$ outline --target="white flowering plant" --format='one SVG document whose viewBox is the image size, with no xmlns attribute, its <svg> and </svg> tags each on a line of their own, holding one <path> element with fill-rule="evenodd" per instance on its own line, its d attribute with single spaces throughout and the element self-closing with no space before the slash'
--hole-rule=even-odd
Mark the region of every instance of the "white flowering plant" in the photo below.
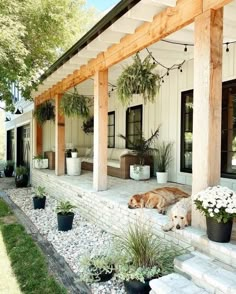
<svg viewBox="0 0 236 294">
<path fill-rule="evenodd" d="M 196 208 L 202 212 L 206 217 L 211 217 L 217 220 L 217 222 L 221 222 L 225 223 L 233 219 L 236 215 L 236 193 L 228 188 L 224 187 L 218 185 L 218 186 L 209 187 L 206 189 L 198 193 L 194 197 L 194 201 Z"/>
</svg>

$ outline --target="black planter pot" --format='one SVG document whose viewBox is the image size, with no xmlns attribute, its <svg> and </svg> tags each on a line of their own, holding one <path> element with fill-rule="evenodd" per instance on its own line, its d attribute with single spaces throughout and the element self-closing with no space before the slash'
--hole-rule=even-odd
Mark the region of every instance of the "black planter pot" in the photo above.
<svg viewBox="0 0 236 294">
<path fill-rule="evenodd" d="M 12 166 L 7 166 L 9 167 L 5 167 L 4 170 L 5 177 L 12 177 L 14 169 L 14 167 Z"/>
<path fill-rule="evenodd" d="M 23 175 L 15 176 L 15 184 L 17 188 L 26 187 L 27 187 L 28 183 L 28 175 L 24 175 L 26 174 Z"/>
<path fill-rule="evenodd" d="M 71 213 L 66 215 L 59 213 L 57 215 L 58 226 L 58 230 L 61 231 L 67 231 L 72 229 L 72 225 L 74 216 L 74 213 Z"/>
<path fill-rule="evenodd" d="M 124 285 L 126 292 L 126 293 L 131 294 L 149 294 L 149 293 L 151 290 L 149 283 L 150 279 L 146 280 L 145 279 L 145 283 L 143 283 L 137 280 L 124 281 Z"/>
<path fill-rule="evenodd" d="M 43 209 L 45 208 L 46 196 L 45 196 L 41 198 L 37 197 L 33 197 L 34 210 L 35 209 Z"/>
<path fill-rule="evenodd" d="M 207 235 L 209 239 L 216 242 L 225 243 L 229 242 L 231 237 L 232 227 L 233 221 L 231 220 L 226 223 L 220 222 L 219 224 L 214 218 L 210 217 L 208 217 L 206 218 L 207 230 Z"/>
</svg>

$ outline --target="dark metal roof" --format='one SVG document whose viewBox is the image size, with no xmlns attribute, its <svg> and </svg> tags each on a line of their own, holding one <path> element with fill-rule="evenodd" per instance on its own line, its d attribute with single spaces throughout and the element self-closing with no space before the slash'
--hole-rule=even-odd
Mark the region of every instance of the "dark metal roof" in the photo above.
<svg viewBox="0 0 236 294">
<path fill-rule="evenodd" d="M 49 68 L 40 78 L 41 81 L 45 80 L 46 78 L 54 72 L 71 58 L 77 53 L 90 43 L 93 40 L 103 32 L 117 20 L 139 2 L 142 0 L 121 0 L 115 7 L 98 22 L 76 43 L 66 52 L 53 64 L 49 67 Z"/>
</svg>

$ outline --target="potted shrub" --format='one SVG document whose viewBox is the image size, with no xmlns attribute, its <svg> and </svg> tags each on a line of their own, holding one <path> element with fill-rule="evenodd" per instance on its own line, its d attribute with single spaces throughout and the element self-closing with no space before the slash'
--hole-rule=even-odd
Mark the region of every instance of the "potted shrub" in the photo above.
<svg viewBox="0 0 236 294">
<path fill-rule="evenodd" d="M 44 209 L 45 207 L 46 198 L 45 187 L 37 186 L 39 187 L 34 188 L 32 195 L 33 195 L 33 203 L 34 209 Z"/>
<path fill-rule="evenodd" d="M 159 134 L 159 130 L 159 126 L 151 135 L 148 139 L 145 139 L 141 133 L 138 140 L 137 138 L 134 142 L 133 142 L 129 140 L 129 138 L 121 134 L 118 136 L 128 142 L 130 146 L 132 146 L 133 153 L 138 157 L 139 163 L 139 164 L 130 166 L 130 178 L 134 179 L 135 180 L 145 180 L 150 178 L 150 167 L 149 165 L 145 165 L 145 160 L 147 157 L 152 155 L 155 149 L 155 148 L 151 147 L 154 141 L 158 138 Z"/>
<path fill-rule="evenodd" d="M 74 89 L 73 93 L 67 92 L 69 93 L 64 93 L 64 94 L 61 100 L 60 105 L 62 111 L 65 115 L 69 117 L 74 116 L 80 116 L 84 118 L 88 118 L 90 111 L 89 112 L 90 103 L 92 106 L 91 98 L 87 96 L 79 94 L 75 86 Z"/>
<path fill-rule="evenodd" d="M 220 186 L 213 186 L 206 189 L 198 193 L 194 197 L 194 202 L 198 210 L 206 216 L 207 234 L 208 238 L 213 241 L 225 243 L 230 241 L 232 229 L 233 218 L 236 217 L 236 193 L 228 188 Z"/>
<path fill-rule="evenodd" d="M 54 106 L 51 101 L 47 101 L 37 106 L 33 114 L 35 118 L 40 125 L 42 125 L 48 120 L 54 120 L 55 118 Z"/>
<path fill-rule="evenodd" d="M 39 154 L 35 156 L 34 155 L 33 162 L 33 167 L 37 169 L 44 169 L 48 168 L 48 158 L 44 158 L 43 154 Z"/>
<path fill-rule="evenodd" d="M 150 101 L 153 102 L 156 96 L 160 86 L 160 77 L 158 73 L 154 73 L 153 70 L 156 68 L 157 64 L 154 64 L 150 55 L 149 55 L 142 61 L 138 53 L 133 58 L 133 64 L 126 66 L 121 74 L 118 78 L 117 83 L 117 89 L 118 99 L 125 105 L 129 104 L 133 98 L 133 94 L 140 94 L 144 97 L 144 102 Z"/>
<path fill-rule="evenodd" d="M 17 188 L 22 187 L 27 187 L 28 183 L 29 173 L 28 168 L 24 166 L 20 166 L 16 168 L 15 175 L 15 183 Z"/>
<path fill-rule="evenodd" d="M 91 256 L 87 255 L 82 257 L 80 260 L 80 280 L 85 282 L 88 283 L 101 282 L 105 282 L 109 280 L 113 277 L 115 269 L 113 254 L 100 254 L 99 255 Z"/>
<path fill-rule="evenodd" d="M 73 220 L 74 218 L 74 214 L 73 209 L 77 207 L 73 205 L 68 201 L 64 201 L 66 202 L 61 201 L 57 206 L 56 210 L 57 214 L 58 228 L 59 231 L 67 231 L 72 229 Z"/>
<path fill-rule="evenodd" d="M 158 184 L 159 183 L 167 183 L 168 177 L 168 168 L 172 159 L 172 155 L 171 155 L 173 143 L 169 143 L 163 142 L 160 144 L 159 144 L 155 151 L 156 159 L 157 170 L 156 175 Z"/>
<path fill-rule="evenodd" d="M 183 253 L 183 250 L 178 248 L 170 242 L 165 242 L 159 237 L 155 236 L 147 222 L 139 221 L 134 224 L 129 226 L 127 230 L 117 238 L 117 251 L 121 255 L 117 259 L 116 270 L 118 278 L 124 281 L 124 285 L 127 293 L 132 294 L 142 293 L 143 294 L 148 294 L 150 291 L 149 281 L 152 279 L 157 278 L 170 273 L 174 271 L 174 258 Z"/>
<path fill-rule="evenodd" d="M 4 170 L 5 177 L 12 177 L 14 170 L 14 162 L 10 160 L 8 160 L 5 165 Z"/>
</svg>

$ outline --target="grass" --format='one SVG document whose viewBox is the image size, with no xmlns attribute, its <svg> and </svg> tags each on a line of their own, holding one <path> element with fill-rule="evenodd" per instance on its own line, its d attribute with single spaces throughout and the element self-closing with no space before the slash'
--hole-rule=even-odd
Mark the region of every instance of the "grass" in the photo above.
<svg viewBox="0 0 236 294">
<path fill-rule="evenodd" d="M 3 237 L 4 242 L 7 250 L 8 255 L 10 258 L 12 267 L 18 281 L 21 291 L 26 294 L 63 294 L 67 293 L 66 289 L 60 286 L 50 274 L 49 274 L 47 265 L 46 260 L 38 246 L 34 242 L 30 235 L 27 234 L 23 226 L 17 223 L 12 224 L 1 224 L 0 227 Z M 0 199 L 0 217 L 8 216 L 11 212 L 8 206 Z"/>
</svg>

